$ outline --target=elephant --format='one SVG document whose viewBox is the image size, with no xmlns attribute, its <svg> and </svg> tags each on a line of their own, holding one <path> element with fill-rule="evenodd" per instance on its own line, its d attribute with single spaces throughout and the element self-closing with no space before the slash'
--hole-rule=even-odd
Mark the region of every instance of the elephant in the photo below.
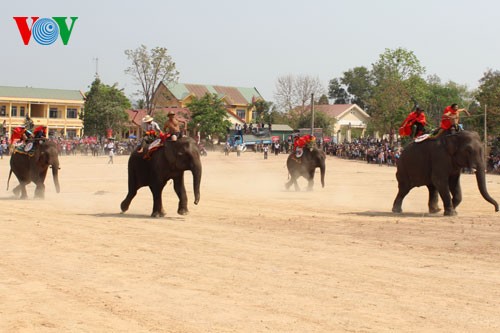
<svg viewBox="0 0 500 333">
<path fill-rule="evenodd" d="M 287 168 L 291 179 L 285 184 L 287 191 L 293 183 L 296 192 L 300 190 L 296 180 L 301 176 L 302 176 L 308 180 L 308 190 L 312 190 L 314 182 L 315 169 L 320 167 L 321 177 L 321 183 L 324 188 L 325 167 L 326 155 L 322 150 L 315 148 L 304 147 L 302 156 L 298 157 L 292 152 L 287 159 Z"/>
<path fill-rule="evenodd" d="M 19 181 L 19 185 L 12 190 L 16 196 L 20 194 L 21 199 L 27 199 L 26 185 L 31 182 L 35 183 L 36 187 L 34 197 L 39 199 L 43 199 L 45 195 L 45 187 L 44 183 L 49 166 L 52 168 L 52 174 L 57 194 L 60 192 L 60 186 L 58 178 L 58 171 L 60 168 L 57 145 L 51 141 L 34 141 L 35 148 L 33 152 L 25 152 L 22 150 L 14 149 L 10 160 L 10 169 L 7 186 L 8 188 L 11 175 L 13 172 Z"/>
<path fill-rule="evenodd" d="M 456 208 L 462 200 L 460 181 L 461 169 L 468 168 L 475 171 L 477 184 L 482 197 L 494 206 L 497 213 L 499 209 L 498 204 L 487 192 L 485 176 L 485 165 L 483 153 L 483 145 L 479 136 L 476 132 L 468 131 L 461 131 L 454 134 L 445 135 L 432 139 L 428 139 L 418 143 L 414 142 L 406 146 L 398 160 L 396 176 L 399 190 L 393 204 L 392 212 L 401 214 L 403 199 L 413 187 L 427 186 L 429 193 L 428 206 L 430 214 L 440 212 L 438 205 L 438 193 L 443 202 L 445 216 L 457 215 Z"/>
<path fill-rule="evenodd" d="M 149 186 L 153 196 L 153 204 L 152 217 L 161 217 L 165 216 L 162 201 L 162 191 L 168 180 L 173 179 L 174 189 L 179 199 L 177 214 L 184 215 L 188 214 L 187 201 L 187 197 L 184 182 L 184 170 L 191 170 L 193 177 L 193 186 L 195 199 L 193 203 L 198 204 L 200 199 L 200 187 L 202 171 L 202 167 L 199 150 L 195 140 L 189 137 L 183 137 L 175 141 L 165 141 L 162 147 L 148 156 L 151 158 L 145 158 L 145 153 L 135 151 L 130 155 L 128 163 L 128 194 L 121 203 L 121 209 L 122 213 L 127 211 L 131 202 L 137 193 L 138 189 L 144 186 Z"/>
</svg>

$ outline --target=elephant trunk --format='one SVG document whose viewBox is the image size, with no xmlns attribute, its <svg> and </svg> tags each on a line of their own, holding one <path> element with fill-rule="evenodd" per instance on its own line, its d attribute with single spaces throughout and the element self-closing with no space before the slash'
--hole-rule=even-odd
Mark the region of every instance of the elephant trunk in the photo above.
<svg viewBox="0 0 500 333">
<path fill-rule="evenodd" d="M 325 160 L 322 160 L 322 161 L 320 165 L 320 170 L 321 182 L 323 189 L 325 185 L 324 179 L 325 177 Z"/>
<path fill-rule="evenodd" d="M 199 160 L 194 162 L 192 167 L 191 169 L 193 176 L 193 189 L 195 198 L 194 203 L 194 204 L 198 204 L 200 200 L 200 188 L 202 171 L 201 160 Z"/>
<path fill-rule="evenodd" d="M 477 168 L 476 173 L 476 178 L 479 190 L 483 198 L 490 203 L 495 206 L 495 211 L 497 212 L 499 211 L 499 207 L 497 202 L 491 197 L 487 191 L 486 186 L 485 174 L 485 170 L 483 166 L 481 166 Z"/>
<path fill-rule="evenodd" d="M 58 172 L 59 168 L 58 165 L 52 165 L 52 173 L 55 186 L 57 194 L 58 193 L 60 193 L 60 186 L 58 178 Z"/>
</svg>

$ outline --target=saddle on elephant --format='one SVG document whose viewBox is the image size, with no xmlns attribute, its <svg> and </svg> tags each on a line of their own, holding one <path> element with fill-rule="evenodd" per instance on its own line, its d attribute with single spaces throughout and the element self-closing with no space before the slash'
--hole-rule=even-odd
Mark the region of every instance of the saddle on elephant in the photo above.
<svg viewBox="0 0 500 333">
<path fill-rule="evenodd" d="M 170 139 L 171 138 L 171 134 L 169 133 L 165 133 L 161 132 L 157 134 L 155 131 L 150 131 L 146 132 L 147 139 L 145 139 L 145 141 L 148 145 L 146 147 L 146 151 L 143 157 L 143 158 L 148 160 L 151 159 L 151 155 L 157 150 L 164 146 L 164 142 Z"/>
<path fill-rule="evenodd" d="M 296 137 L 293 144 L 294 148 L 292 153 L 296 158 L 300 158 L 302 156 L 304 147 L 308 148 L 312 148 L 315 146 L 316 140 L 315 136 L 308 134 L 298 137 Z"/>
</svg>

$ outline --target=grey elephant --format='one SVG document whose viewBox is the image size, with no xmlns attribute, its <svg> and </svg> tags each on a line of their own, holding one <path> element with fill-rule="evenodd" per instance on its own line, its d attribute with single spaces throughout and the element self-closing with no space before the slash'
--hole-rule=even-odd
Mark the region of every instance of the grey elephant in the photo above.
<svg viewBox="0 0 500 333">
<path fill-rule="evenodd" d="M 14 149 L 10 161 L 10 169 L 7 186 L 7 190 L 8 188 L 11 176 L 13 172 L 19 181 L 19 185 L 12 190 L 16 196 L 20 194 L 20 199 L 25 199 L 28 197 L 26 189 L 26 185 L 32 182 L 36 184 L 35 193 L 35 198 L 43 199 L 45 195 L 45 187 L 44 183 L 49 166 L 52 168 L 52 174 L 57 194 L 61 191 L 58 178 L 58 171 L 60 167 L 58 156 L 58 150 L 56 144 L 51 141 L 35 141 L 34 145 L 34 149 L 28 152 L 18 149 Z"/>
<path fill-rule="evenodd" d="M 173 179 L 174 189 L 179 199 L 177 214 L 183 215 L 188 214 L 187 201 L 187 197 L 184 182 L 184 171 L 191 170 L 193 177 L 193 186 L 195 199 L 194 203 L 198 204 L 200 197 L 200 188 L 202 169 L 199 150 L 196 142 L 191 138 L 187 137 L 183 137 L 175 141 L 165 141 L 163 146 L 153 153 L 151 153 L 149 159 L 144 158 L 145 153 L 141 153 L 134 151 L 129 158 L 128 167 L 128 194 L 121 204 L 121 208 L 122 212 L 127 211 L 133 198 L 137 193 L 138 189 L 144 186 L 149 186 L 153 196 L 153 204 L 152 217 L 161 217 L 165 215 L 162 200 L 162 191 L 168 180 Z"/>
<path fill-rule="evenodd" d="M 392 212 L 401 213 L 403 199 L 413 187 L 427 186 L 429 193 L 428 207 L 430 213 L 436 213 L 440 211 L 438 204 L 438 193 L 442 200 L 444 207 L 444 215 L 451 216 L 457 214 L 455 210 L 462 200 L 462 195 L 460 183 L 460 176 L 463 168 L 468 168 L 475 171 L 478 188 L 483 198 L 495 207 L 495 211 L 499 210 L 498 204 L 487 192 L 485 177 L 485 165 L 483 151 L 483 145 L 478 134 L 470 131 L 460 131 L 460 132 L 435 139 L 430 139 L 417 143 L 411 143 L 405 147 L 397 164 L 397 171 L 396 175 L 399 190 L 393 204 Z"/>
<path fill-rule="evenodd" d="M 321 182 L 323 188 L 325 186 L 324 181 L 326 166 L 325 167 L 326 155 L 322 150 L 315 147 L 311 148 L 305 147 L 301 157 L 298 157 L 293 153 L 288 156 L 287 163 L 287 168 L 291 179 L 284 185 L 288 190 L 293 183 L 296 192 L 300 190 L 296 180 L 301 176 L 308 180 L 308 191 L 313 189 L 315 169 L 320 168 Z"/>
</svg>

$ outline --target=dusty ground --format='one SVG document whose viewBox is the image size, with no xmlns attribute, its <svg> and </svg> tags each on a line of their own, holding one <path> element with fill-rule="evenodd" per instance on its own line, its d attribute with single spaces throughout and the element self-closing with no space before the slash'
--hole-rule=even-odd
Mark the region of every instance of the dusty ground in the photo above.
<svg viewBox="0 0 500 333">
<path fill-rule="evenodd" d="M 500 218 L 491 205 L 481 198 L 472 175 L 462 176 L 464 199 L 458 210 L 458 218 L 427 214 L 425 188 L 414 189 L 403 203 L 404 215 L 390 213 L 396 190 L 395 169 L 328 157 L 326 187 L 321 189 L 318 178 L 313 192 L 286 192 L 283 185 L 287 178 L 284 155 L 263 159 L 261 154 L 245 153 L 239 158 L 212 152 L 204 160 L 201 203 L 193 206 L 192 179 L 188 173 L 190 216 L 176 215 L 177 199 L 170 184 L 164 189 L 167 217 L 155 220 L 149 217 L 153 205 L 148 188 L 141 189 L 126 214 L 119 214 L 119 204 L 126 194 L 126 157 L 116 156 L 114 165 L 107 165 L 108 157 L 61 157 L 61 193 L 56 195 L 50 174 L 46 182 L 47 192 L 45 201 L 32 200 L 33 186 L 29 188 L 30 200 L 14 200 L 10 191 L 0 193 L 2 215 L 0 241 L 0 332 L 400 332 L 500 332 Z M 489 193 L 500 201 L 500 176 L 487 176 Z M 9 158 L 0 159 L 0 184 L 6 184 Z M 11 188 L 18 183 L 11 179 Z"/>
</svg>

